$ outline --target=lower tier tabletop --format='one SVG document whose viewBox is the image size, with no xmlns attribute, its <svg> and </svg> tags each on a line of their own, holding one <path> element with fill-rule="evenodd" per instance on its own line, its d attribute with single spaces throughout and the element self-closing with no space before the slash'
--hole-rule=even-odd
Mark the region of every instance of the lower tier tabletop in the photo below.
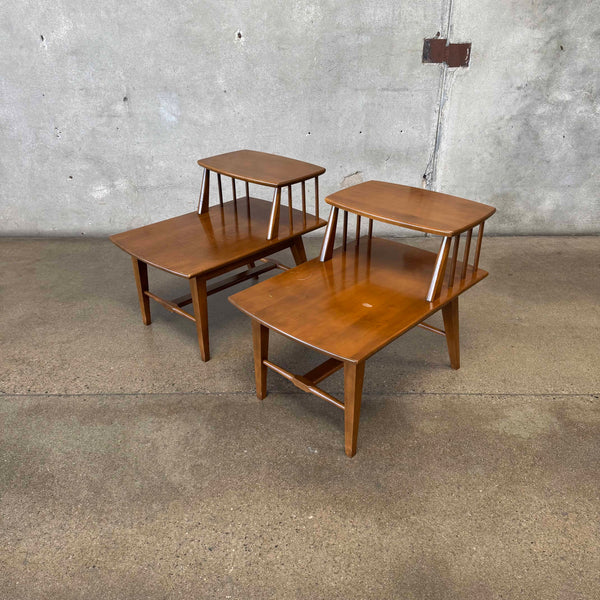
<svg viewBox="0 0 600 600">
<path fill-rule="evenodd" d="M 345 253 L 339 248 L 335 250 L 331 259 L 324 262 L 314 259 L 233 295 L 229 299 L 240 310 L 272 329 L 286 336 L 333 357 L 354 362 L 367 358 L 439 309 L 445 304 L 487 276 L 486 270 L 469 268 L 463 281 L 458 274 L 449 288 L 447 276 L 439 298 L 431 302 L 425 300 L 434 269 L 437 254 L 405 244 L 378 238 L 365 238 L 349 245 Z M 458 262 L 456 272 L 461 273 L 462 265 Z"/>
<path fill-rule="evenodd" d="M 302 211 L 294 209 L 291 228 L 288 206 L 281 206 L 278 237 L 270 241 L 266 239 L 272 203 L 261 199 L 243 197 L 233 201 L 211 206 L 207 213 L 200 215 L 196 211 L 111 236 L 110 240 L 127 253 L 153 266 L 183 277 L 192 277 L 240 260 L 270 247 L 275 247 L 289 239 L 324 226 L 326 222 L 310 214 L 303 215 Z"/>
</svg>

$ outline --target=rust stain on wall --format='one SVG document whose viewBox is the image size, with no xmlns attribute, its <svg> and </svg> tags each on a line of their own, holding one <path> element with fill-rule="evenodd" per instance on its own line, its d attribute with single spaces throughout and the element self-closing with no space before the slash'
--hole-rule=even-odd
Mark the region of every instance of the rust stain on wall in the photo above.
<svg viewBox="0 0 600 600">
<path fill-rule="evenodd" d="M 471 43 L 463 43 L 449 44 L 447 39 L 441 38 L 430 38 L 424 40 L 422 63 L 445 63 L 450 67 L 464 67 L 469 66 L 471 50 Z"/>
</svg>

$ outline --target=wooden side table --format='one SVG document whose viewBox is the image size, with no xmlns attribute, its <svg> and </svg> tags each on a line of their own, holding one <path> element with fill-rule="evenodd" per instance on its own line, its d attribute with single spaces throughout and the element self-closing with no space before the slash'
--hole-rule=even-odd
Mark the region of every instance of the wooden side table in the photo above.
<svg viewBox="0 0 600 600">
<path fill-rule="evenodd" d="M 289 247 L 296 264 L 306 262 L 306 256 L 301 236 L 326 224 L 318 215 L 318 177 L 326 171 L 323 167 L 276 155 L 247 150 L 241 150 L 199 160 L 198 164 L 205 169 L 197 211 L 111 236 L 111 241 L 131 255 L 143 322 L 148 326 L 151 322 L 149 299 L 153 299 L 168 310 L 195 322 L 202 361 L 210 359 L 208 328 L 207 296 L 276 268 L 288 268 L 266 257 Z M 190 280 L 190 295 L 170 300 L 164 299 L 149 291 L 148 265 Z M 250 183 L 274 189 L 272 202 L 250 196 Z M 209 207 L 211 172 L 216 175 L 219 203 Z M 316 215 L 306 212 L 308 187 L 313 189 Z M 224 201 L 223 176 L 231 178 L 231 201 Z M 208 280 L 245 266 L 245 271 L 209 284 Z M 293 208 L 293 186 L 299 186 L 297 201 L 301 208 Z M 281 210 L 282 190 L 287 190 L 287 208 Z M 244 193 L 238 197 L 238 181 L 243 182 Z M 193 315 L 182 308 L 189 304 L 193 304 Z"/>
<path fill-rule="evenodd" d="M 231 296 L 229 301 L 252 318 L 256 388 L 259 400 L 267 395 L 267 368 L 275 371 L 303 390 L 319 397 L 342 409 L 345 415 L 345 453 L 353 457 L 356 449 L 365 362 L 371 356 L 411 328 L 420 326 L 446 337 L 451 366 L 456 369 L 460 367 L 459 340 L 458 296 L 486 277 L 488 273 L 478 267 L 484 223 L 495 211 L 493 207 L 456 197 L 411 187 L 376 181 L 369 181 L 335 193 L 325 200 L 332 206 L 320 257 Z M 268 359 L 269 330 L 274 330 L 326 356 L 326 361 L 303 375 L 294 374 Z M 437 254 L 387 239 L 373 237 L 373 219 L 441 236 L 440 250 Z M 340 401 L 318 387 L 318 383 L 343 367 L 344 371 L 344 402 Z M 444 331 L 423 322 L 440 309 L 443 315 Z M 339 210 L 343 211 L 343 244 L 334 250 Z M 356 240 L 348 242 L 348 213 L 356 214 Z M 361 218 L 368 219 L 368 234 L 360 238 Z M 477 241 L 473 244 L 473 228 L 478 228 Z M 469 259 L 473 245 L 475 249 L 472 264 Z M 462 255 L 458 252 L 463 234 Z"/>
</svg>

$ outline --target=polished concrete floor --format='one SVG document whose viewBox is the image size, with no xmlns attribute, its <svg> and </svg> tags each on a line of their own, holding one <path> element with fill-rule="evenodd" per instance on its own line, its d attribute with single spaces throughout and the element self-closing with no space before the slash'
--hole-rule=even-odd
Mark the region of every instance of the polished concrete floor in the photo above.
<svg viewBox="0 0 600 600">
<path fill-rule="evenodd" d="M 280 377 L 270 376 L 268 397 L 260 403 L 254 394 L 249 320 L 227 302 L 227 291 L 210 298 L 212 361 L 201 363 L 193 324 L 153 305 L 153 325 L 141 324 L 129 257 L 105 240 L 0 239 L 0 599 L 270 598 L 417 599 L 599 599 L 600 595 L 600 237 L 522 238 L 487 238 L 480 262 L 492 275 L 462 298 L 461 309 L 461 370 L 451 371 L 443 338 L 417 328 L 368 361 L 357 455 L 349 460 L 343 453 L 343 416 L 338 409 L 302 393 Z M 321 359 L 279 336 L 272 340 L 272 355 L 302 373 Z M 152 271 L 151 283 L 159 292 L 172 283 L 183 293 L 187 283 Z M 342 380 L 338 373 L 324 387 L 340 395 Z M 429 248 L 434 240 L 420 238 L 412 242 Z M 315 256 L 319 242 L 310 240 L 308 253 Z"/>
</svg>

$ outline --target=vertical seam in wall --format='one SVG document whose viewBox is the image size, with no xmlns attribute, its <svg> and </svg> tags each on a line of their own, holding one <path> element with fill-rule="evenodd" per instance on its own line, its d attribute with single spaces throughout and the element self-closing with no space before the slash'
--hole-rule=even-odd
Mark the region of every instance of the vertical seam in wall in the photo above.
<svg viewBox="0 0 600 600">
<path fill-rule="evenodd" d="M 445 87 L 447 70 L 447 65 L 443 64 L 440 79 L 438 102 L 438 109 L 434 143 L 430 165 L 430 169 L 428 173 L 427 184 L 427 189 L 435 189 L 437 171 L 438 153 L 440 144 L 442 125 L 443 123 L 444 107 L 446 99 Z"/>
<path fill-rule="evenodd" d="M 446 86 L 447 74 L 448 66 L 444 63 L 441 67 L 438 101 L 438 108 L 437 117 L 432 155 L 429 161 L 425 172 L 424 181 L 426 188 L 432 190 L 436 187 L 438 158 L 445 112 L 444 110 L 448 96 Z M 448 40 L 450 35 L 453 6 L 453 0 L 449 0 L 445 23 L 442 23 L 442 37 Z"/>
<path fill-rule="evenodd" d="M 451 32 L 452 20 L 453 4 L 454 0 L 449 0 L 446 25 L 444 33 L 444 37 L 448 40 L 449 40 Z"/>
</svg>

